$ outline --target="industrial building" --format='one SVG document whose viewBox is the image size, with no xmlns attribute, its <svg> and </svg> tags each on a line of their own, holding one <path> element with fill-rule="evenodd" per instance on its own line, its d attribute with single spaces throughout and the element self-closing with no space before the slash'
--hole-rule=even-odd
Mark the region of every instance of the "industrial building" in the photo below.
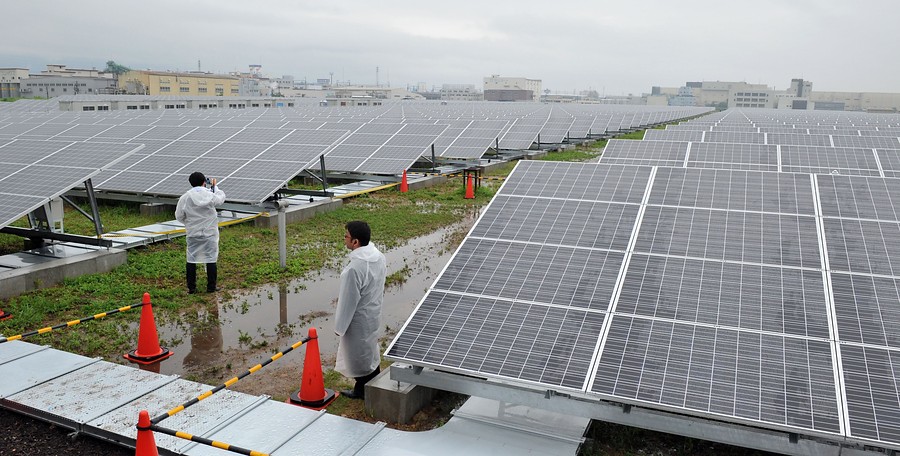
<svg viewBox="0 0 900 456">
<path fill-rule="evenodd" d="M 113 74 L 94 69 L 70 69 L 65 65 L 54 64 L 47 65 L 47 69 L 36 74 L 29 74 L 29 69 L 19 68 L 0 68 L 0 96 L 14 98 L 50 98 L 67 95 L 113 93 L 116 88 L 116 82 Z"/>
<path fill-rule="evenodd" d="M 440 99 L 444 101 L 479 101 L 483 100 L 483 93 L 477 91 L 474 84 L 443 84 L 440 91 Z"/>
<path fill-rule="evenodd" d="M 133 70 L 120 75 L 118 79 L 118 87 L 121 92 L 126 94 L 159 96 L 163 95 L 202 96 L 236 97 L 241 95 L 240 90 L 240 78 L 228 75 L 220 75 L 205 73 L 186 73 L 155 71 Z"/>
<path fill-rule="evenodd" d="M 813 82 L 799 78 L 794 78 L 786 90 L 781 90 L 761 84 L 751 84 L 744 82 L 710 81 L 688 82 L 683 87 L 664 87 L 654 86 L 646 97 L 647 105 L 696 106 L 714 106 L 720 108 L 756 108 L 806 110 L 826 110 L 880 112 L 900 112 L 900 93 L 859 92 L 835 92 L 813 91 Z"/>
<path fill-rule="evenodd" d="M 540 97 L 542 92 L 542 81 L 539 79 L 531 79 L 520 77 L 501 77 L 500 75 L 494 74 L 489 77 L 485 77 L 483 81 L 484 101 L 540 101 Z"/>
</svg>

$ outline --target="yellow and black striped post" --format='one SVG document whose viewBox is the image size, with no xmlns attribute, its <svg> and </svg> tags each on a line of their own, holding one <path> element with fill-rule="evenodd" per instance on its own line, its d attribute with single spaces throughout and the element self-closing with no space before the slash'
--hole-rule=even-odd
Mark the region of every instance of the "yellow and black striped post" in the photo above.
<svg viewBox="0 0 900 456">
<path fill-rule="evenodd" d="M 228 451 L 249 456 L 268 456 L 268 454 L 240 447 L 223 442 L 212 440 L 197 436 L 184 432 L 168 429 L 154 424 L 149 426 L 150 430 L 163 433 L 172 436 L 188 440 Z"/>
<path fill-rule="evenodd" d="M 278 359 L 309 341 L 309 337 L 305 337 L 292 345 L 288 348 L 272 356 L 263 363 L 255 365 L 242 374 L 229 380 L 206 392 L 168 411 L 164 414 L 158 416 L 152 419 L 151 422 L 154 426 L 163 420 L 176 414 L 191 406 L 236 383 L 241 379 L 259 370 L 263 367 Z"/>
<path fill-rule="evenodd" d="M 105 317 L 117 313 L 126 311 L 144 306 L 145 302 L 133 305 L 121 307 L 110 311 L 97 314 L 77 320 L 71 321 L 50 327 L 47 327 L 17 335 L 8 337 L 0 337 L 0 343 L 17 340 L 40 334 L 44 334 L 54 330 L 73 326 L 88 321 Z"/>
</svg>

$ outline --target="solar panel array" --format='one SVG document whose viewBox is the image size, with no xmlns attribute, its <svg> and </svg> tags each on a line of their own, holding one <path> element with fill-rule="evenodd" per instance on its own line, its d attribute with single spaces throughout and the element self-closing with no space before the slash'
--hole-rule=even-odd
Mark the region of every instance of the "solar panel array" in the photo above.
<svg viewBox="0 0 900 456">
<path fill-rule="evenodd" d="M 842 161 L 842 174 L 813 174 L 842 160 L 828 156 L 844 149 L 818 146 L 644 141 L 630 143 L 661 143 L 642 150 L 619 144 L 619 160 L 681 162 L 677 167 L 626 166 L 606 163 L 592 164 L 520 162 L 385 353 L 389 358 L 469 374 L 582 392 L 594 397 L 773 429 L 891 448 L 900 447 L 900 342 L 900 246 L 900 180 L 865 175 L 888 167 L 873 152 L 847 151 L 840 157 L 857 156 L 855 162 Z M 805 173 L 765 172 L 797 168 Z"/>
<path fill-rule="evenodd" d="M 145 144 L 143 151 L 94 177 L 95 188 L 104 192 L 176 197 L 188 189 L 187 176 L 195 170 L 217 179 L 231 202 L 258 203 L 267 199 L 305 169 L 319 169 L 318 158 L 324 154 L 326 170 L 335 172 L 396 175 L 409 168 L 423 155 L 431 156 L 431 144 L 435 144 L 435 155 L 449 159 L 478 159 L 499 140 L 501 147 L 529 148 L 546 125 L 545 138 L 561 141 L 576 118 L 591 119 L 591 130 L 602 112 L 605 118 L 622 117 L 618 124 L 675 119 L 703 112 L 704 108 L 555 108 L 537 104 L 470 103 L 447 105 L 432 103 L 388 103 L 380 107 L 354 108 L 322 108 L 314 105 L 287 109 L 122 111 L 98 113 L 60 112 L 0 113 L 0 139 L 22 139 Z"/>
<path fill-rule="evenodd" d="M 407 170 L 424 154 L 447 127 L 447 125 L 431 125 L 390 123 L 388 124 L 370 124 L 362 126 L 334 147 L 326 157 L 326 164 L 330 169 L 334 169 L 365 173 L 385 173 L 396 174 L 398 170 Z"/>
<path fill-rule="evenodd" d="M 139 150 L 143 146 L 134 144 L 118 144 L 106 143 L 98 144 L 56 141 L 37 141 L 25 139 L 21 140 L 0 140 L 0 165 L 5 170 L 0 179 L 0 228 L 8 225 L 56 197 L 92 178 L 101 170 Z"/>
<path fill-rule="evenodd" d="M 457 125 L 451 124 L 435 143 L 435 155 L 446 158 L 473 159 L 480 158 L 488 148 L 493 147 L 501 132 L 509 123 L 505 120 L 463 120 L 457 121 Z"/>
<path fill-rule="evenodd" d="M 347 134 L 343 130 L 240 129 L 225 128 L 220 132 L 218 128 L 188 127 L 189 132 L 179 135 L 176 140 L 158 142 L 159 147 L 147 154 L 138 154 L 98 175 L 96 189 L 144 194 L 178 195 L 189 189 L 188 176 L 195 171 L 200 171 L 209 177 L 218 179 L 230 201 L 257 203 L 264 200 L 317 159 L 324 150 Z M 154 140 L 137 137 L 133 142 L 148 141 L 155 145 Z"/>
</svg>

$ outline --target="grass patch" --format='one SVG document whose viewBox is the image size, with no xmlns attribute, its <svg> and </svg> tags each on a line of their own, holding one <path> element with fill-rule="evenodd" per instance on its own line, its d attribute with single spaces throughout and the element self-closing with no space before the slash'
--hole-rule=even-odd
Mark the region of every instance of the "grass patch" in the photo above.
<svg viewBox="0 0 900 456">
<path fill-rule="evenodd" d="M 641 140 L 642 140 L 645 134 L 645 130 L 641 130 L 637 131 L 631 132 L 616 137 L 613 139 Z"/>
<path fill-rule="evenodd" d="M 602 152 L 607 143 L 606 139 L 591 142 L 585 145 L 579 145 L 574 148 L 567 149 L 562 151 L 552 151 L 545 155 L 538 160 L 551 161 L 578 162 L 587 161 L 598 157 Z"/>
<path fill-rule="evenodd" d="M 560 151 L 551 151 L 546 155 L 539 158 L 540 160 L 549 161 L 580 162 L 586 161 L 595 158 L 600 155 L 601 150 L 588 150 L 575 148 L 577 149 L 571 149 Z"/>
<path fill-rule="evenodd" d="M 410 275 L 411 275 L 412 271 L 406 263 L 402 268 L 386 276 L 385 287 L 389 288 L 401 285 L 406 282 Z"/>
<path fill-rule="evenodd" d="M 380 249 L 389 249 L 470 216 L 474 209 L 488 203 L 501 181 L 487 181 L 476 190 L 476 200 L 466 200 L 459 179 L 445 184 L 404 194 L 390 190 L 364 195 L 345 201 L 341 208 L 286 227 L 288 256 L 286 269 L 279 264 L 276 230 L 258 228 L 249 223 L 234 225 L 222 229 L 220 237 L 219 285 L 228 290 L 248 289 L 271 283 L 284 284 L 326 267 L 337 267 L 345 259 L 347 251 L 343 244 L 344 224 L 351 220 L 366 220 L 373 229 L 373 241 Z M 183 322 L 191 314 L 215 305 L 212 295 L 188 295 L 184 286 L 185 263 L 185 239 L 179 239 L 129 250 L 126 264 L 108 273 L 88 275 L 66 280 L 60 285 L 31 292 L 0 302 L 0 309 L 13 313 L 16 318 L 0 323 L 0 333 L 12 335 L 96 314 L 139 302 L 144 292 L 150 293 L 158 322 Z M 101 356 L 110 360 L 118 360 L 124 352 L 133 349 L 140 312 L 130 311 L 45 334 L 33 342 L 89 356 Z M 101 215 L 108 231 L 172 220 L 172 213 L 148 217 L 141 215 L 137 204 L 113 202 L 100 205 Z M 66 219 L 66 231 L 78 234 L 92 234 L 94 225 L 73 210 Z M 22 241 L 19 237 L 5 237 L 2 241 L 13 251 L 21 249 Z M 402 271 L 391 279 L 398 282 L 405 279 Z M 197 280 L 204 280 L 202 267 Z"/>
</svg>

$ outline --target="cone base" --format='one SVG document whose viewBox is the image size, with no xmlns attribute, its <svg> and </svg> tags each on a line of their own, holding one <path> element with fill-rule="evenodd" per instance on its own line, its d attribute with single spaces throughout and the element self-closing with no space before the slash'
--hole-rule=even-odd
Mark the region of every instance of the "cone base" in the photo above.
<svg viewBox="0 0 900 456">
<path fill-rule="evenodd" d="M 332 403 L 341 393 L 325 388 L 325 395 L 324 399 L 317 401 L 305 401 L 300 398 L 300 389 L 290 395 L 290 398 L 284 402 L 296 405 L 313 410 L 322 410 Z"/>
<path fill-rule="evenodd" d="M 161 353 L 153 356 L 141 356 L 136 354 L 137 350 L 132 351 L 123 355 L 123 357 L 131 362 L 146 365 L 155 363 L 165 359 L 173 355 L 174 353 L 163 347 L 161 347 Z"/>
<path fill-rule="evenodd" d="M 11 313 L 0 310 L 0 321 L 5 320 L 12 318 L 12 314 Z"/>
</svg>

